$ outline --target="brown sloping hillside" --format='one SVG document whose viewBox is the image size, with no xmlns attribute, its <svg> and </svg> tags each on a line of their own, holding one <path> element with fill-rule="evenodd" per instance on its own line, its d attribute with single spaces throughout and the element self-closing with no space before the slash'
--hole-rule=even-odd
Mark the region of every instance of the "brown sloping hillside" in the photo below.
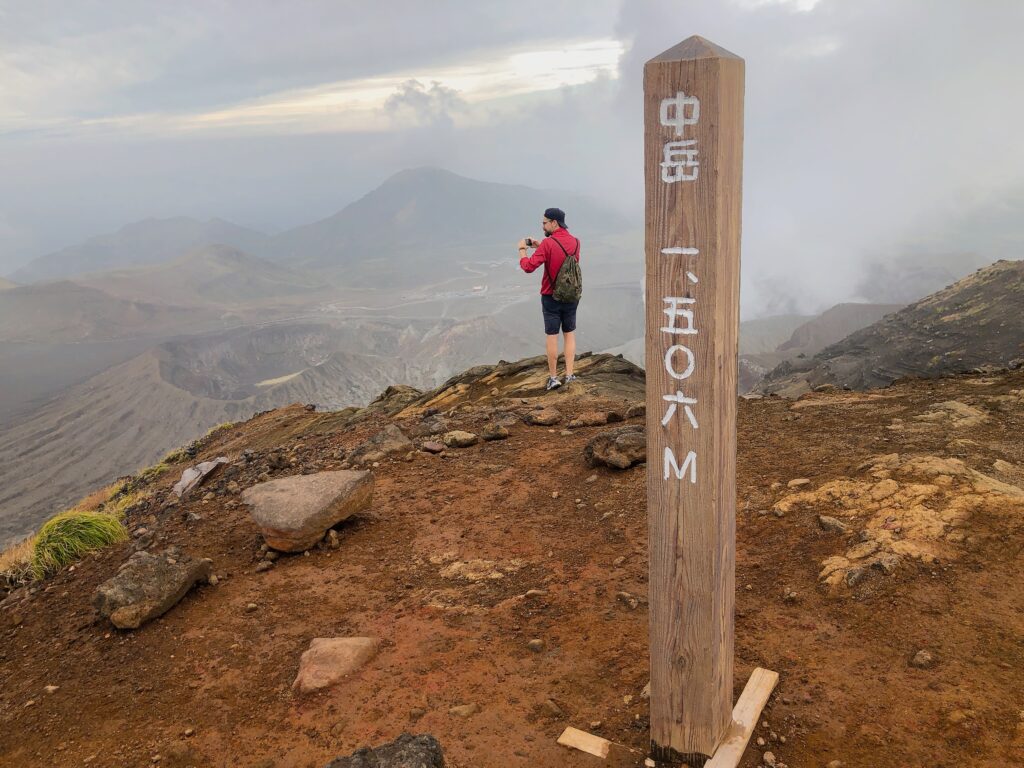
<svg viewBox="0 0 1024 768">
<path fill-rule="evenodd" d="M 99 289 L 66 281 L 14 287 L 3 291 L 0 300 L 0 341 L 54 343 L 169 336 L 175 334 L 195 333 L 237 325 L 240 319 L 213 308 L 199 309 L 164 305 L 117 298 Z"/>
<path fill-rule="evenodd" d="M 582 449 L 605 426 L 564 429 L 581 412 L 623 410 L 642 398 L 642 372 L 615 357 L 582 359 L 580 384 L 546 396 L 542 360 L 476 368 L 412 402 L 398 391 L 363 412 L 314 413 L 297 406 L 271 411 L 202 442 L 193 461 L 227 455 L 233 465 L 186 503 L 169 503 L 169 490 L 187 464 L 179 463 L 149 487 L 153 499 L 129 511 L 129 527 L 154 532 L 87 558 L 43 585 L 17 590 L 0 603 L 0 764 L 23 767 L 220 766 L 318 768 L 358 747 L 391 740 L 404 731 L 434 734 L 444 746 L 450 768 L 641 766 L 648 743 L 647 550 L 644 467 L 621 470 L 586 466 Z M 793 768 L 824 765 L 1001 768 L 1024 764 L 1024 585 L 1019 578 L 1024 561 L 1024 372 L 899 382 L 882 392 L 817 394 L 794 403 L 771 397 L 738 403 L 736 693 L 756 665 L 778 670 L 782 679 L 765 712 L 741 768 L 760 767 L 764 750 Z M 338 468 L 349 450 L 390 422 L 410 432 L 435 407 L 457 428 L 475 431 L 500 418 L 509 424 L 509 438 L 434 455 L 418 451 L 379 462 L 372 509 L 338 526 L 339 549 L 316 547 L 258 572 L 261 538 L 236 494 L 265 473 L 273 477 Z M 163 617 L 132 632 L 116 631 L 91 608 L 92 593 L 141 544 L 212 558 L 218 584 L 199 587 Z M 334 688 L 302 697 L 291 690 L 300 656 L 314 637 L 374 635 L 384 642 L 379 656 Z M 555 744 L 567 724 L 597 733 L 617 744 L 605 762 Z M 530 426 L 522 420 L 540 404 L 557 407 L 565 419 L 553 427 Z M 531 638 L 545 641 L 539 653 L 526 647 Z"/>
<path fill-rule="evenodd" d="M 796 394 L 817 386 L 829 384 L 856 389 L 884 386 L 904 375 L 936 376 L 987 365 L 1004 366 L 1024 355 L 1024 261 L 1001 260 L 835 343 L 807 360 L 784 362 L 770 373 L 760 387 L 762 391 Z"/>
<path fill-rule="evenodd" d="M 205 245 L 191 250 L 170 261 L 159 264 L 90 274 L 74 279 L 77 283 L 97 288 L 117 297 L 180 306 L 250 306 L 265 302 L 286 302 L 289 297 L 309 303 L 313 294 L 324 289 L 324 282 L 298 270 L 282 267 L 226 245 Z"/>
</svg>

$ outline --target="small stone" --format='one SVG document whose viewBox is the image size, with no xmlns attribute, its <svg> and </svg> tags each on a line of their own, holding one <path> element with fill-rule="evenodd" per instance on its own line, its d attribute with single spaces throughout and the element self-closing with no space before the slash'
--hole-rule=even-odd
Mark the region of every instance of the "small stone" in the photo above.
<svg viewBox="0 0 1024 768">
<path fill-rule="evenodd" d="M 43 689 L 46 693 L 51 695 L 59 690 L 59 686 L 52 685 L 48 685 Z"/>
<path fill-rule="evenodd" d="M 934 665 L 934 659 L 932 655 L 929 651 L 923 649 L 918 651 L 910 661 L 910 665 L 916 668 L 924 669 L 929 668 Z"/>
<path fill-rule="evenodd" d="M 495 423 L 496 424 L 490 424 L 483 428 L 480 434 L 485 441 L 494 441 L 507 439 L 510 433 L 508 429 L 503 425 Z"/>
<path fill-rule="evenodd" d="M 250 602 L 246 605 L 245 610 L 246 613 L 252 613 L 258 610 L 258 604 Z"/>
<path fill-rule="evenodd" d="M 618 567 L 622 566 L 626 560 L 625 556 L 618 556 L 613 562 L 613 566 Z"/>
<path fill-rule="evenodd" d="M 779 737 L 779 741 L 781 744 L 785 744 L 786 742 L 786 738 L 784 735 L 780 735 Z"/>
<path fill-rule="evenodd" d="M 216 586 L 219 582 L 219 578 L 216 574 L 211 574 L 208 579 L 208 583 L 212 586 Z"/>
<path fill-rule="evenodd" d="M 759 736 L 756 741 L 757 746 L 760 747 L 764 747 L 767 743 L 765 739 L 764 738 Z"/>
<path fill-rule="evenodd" d="M 542 652 L 545 649 L 546 645 L 545 641 L 543 639 L 535 638 L 530 640 L 527 644 L 527 648 L 533 652 L 538 653 Z"/>
<path fill-rule="evenodd" d="M 256 573 L 260 573 L 265 572 L 271 570 L 274 566 L 273 562 L 266 560 L 262 560 L 256 565 L 255 570 Z"/>
<path fill-rule="evenodd" d="M 771 732 L 770 733 L 769 738 L 773 741 L 777 741 L 778 739 L 778 735 L 773 731 Z"/>
<path fill-rule="evenodd" d="M 467 718 L 479 711 L 479 705 L 475 703 L 469 703 L 471 704 L 460 705 L 451 707 L 448 711 L 449 715 L 463 718 Z"/>
<path fill-rule="evenodd" d="M 845 523 L 834 517 L 823 515 L 818 515 L 818 525 L 826 532 L 838 534 L 844 534 L 848 533 L 850 529 Z"/>
<path fill-rule="evenodd" d="M 845 765 L 843 761 L 839 760 L 832 760 L 827 764 L 827 768 L 844 768 Z"/>
<path fill-rule="evenodd" d="M 791 480 L 787 483 L 787 488 L 793 489 L 801 487 L 810 484 L 810 480 L 806 478 L 799 478 Z"/>
<path fill-rule="evenodd" d="M 595 730 L 599 729 L 602 725 L 602 721 L 597 720 L 599 721 L 592 721 L 588 724 L 591 730 Z"/>
<path fill-rule="evenodd" d="M 193 728 L 187 728 L 184 732 L 184 736 L 186 737 L 190 737 L 194 735 L 195 731 Z"/>
<path fill-rule="evenodd" d="M 442 441 L 446 447 L 453 448 L 463 448 L 468 447 L 480 442 L 480 438 L 476 434 L 460 430 L 456 430 L 445 433 L 442 438 Z"/>
<path fill-rule="evenodd" d="M 564 717 L 565 713 L 553 699 L 549 698 L 542 704 L 542 707 L 547 714 L 557 718 Z"/>
<path fill-rule="evenodd" d="M 558 499 L 560 495 L 558 491 L 554 491 L 553 493 L 552 491 L 551 497 L 554 499 Z"/>
<path fill-rule="evenodd" d="M 770 768 L 775 768 L 777 763 L 775 755 L 769 751 L 764 753 L 762 758 L 764 765 Z"/>
<path fill-rule="evenodd" d="M 280 553 L 274 550 L 268 550 L 263 554 L 263 559 L 267 561 L 272 562 L 276 561 L 279 557 Z"/>
<path fill-rule="evenodd" d="M 548 593 L 544 590 L 540 589 L 530 589 L 525 594 L 525 598 L 530 599 L 535 599 L 547 596 Z"/>
<path fill-rule="evenodd" d="M 415 722 L 419 720 L 426 715 L 426 710 L 422 708 L 414 708 L 409 711 L 409 720 Z"/>
<path fill-rule="evenodd" d="M 446 449 L 444 445 L 435 441 L 426 441 L 421 446 L 421 450 L 428 453 L 437 454 L 442 452 Z"/>
<path fill-rule="evenodd" d="M 586 478 L 584 482 L 588 484 L 595 482 L 598 478 L 598 475 L 594 474 L 593 474 Z"/>
</svg>

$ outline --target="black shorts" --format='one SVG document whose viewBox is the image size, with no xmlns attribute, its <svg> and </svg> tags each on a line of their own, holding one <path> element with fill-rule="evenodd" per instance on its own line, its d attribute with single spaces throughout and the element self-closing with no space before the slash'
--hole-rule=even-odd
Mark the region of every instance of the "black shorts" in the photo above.
<svg viewBox="0 0 1024 768">
<path fill-rule="evenodd" d="M 576 328 L 576 315 L 578 303 L 568 303 L 557 301 L 552 296 L 541 294 L 542 310 L 546 335 L 557 335 L 560 330 L 564 332 L 574 332 Z"/>
</svg>

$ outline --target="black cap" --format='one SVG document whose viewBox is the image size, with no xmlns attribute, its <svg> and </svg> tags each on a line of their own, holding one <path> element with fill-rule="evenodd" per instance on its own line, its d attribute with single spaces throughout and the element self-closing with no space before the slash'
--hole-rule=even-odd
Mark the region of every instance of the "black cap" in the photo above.
<svg viewBox="0 0 1024 768">
<path fill-rule="evenodd" d="M 556 221 L 560 226 L 565 227 L 565 212 L 558 208 L 553 207 L 545 210 L 544 215 L 547 219 Z"/>
</svg>

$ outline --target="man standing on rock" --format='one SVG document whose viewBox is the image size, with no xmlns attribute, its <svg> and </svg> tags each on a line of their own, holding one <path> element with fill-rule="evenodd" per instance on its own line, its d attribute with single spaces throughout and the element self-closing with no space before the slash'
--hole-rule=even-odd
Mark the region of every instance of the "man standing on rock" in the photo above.
<svg viewBox="0 0 1024 768">
<path fill-rule="evenodd" d="M 543 264 L 544 268 L 540 289 L 546 339 L 546 352 L 549 369 L 549 378 L 546 385 L 548 392 L 563 385 L 557 376 L 558 338 L 559 330 L 564 334 L 565 384 L 576 380 L 574 373 L 576 314 L 579 300 L 569 302 L 557 300 L 554 295 L 556 283 L 565 259 L 572 258 L 578 263 L 580 258 L 580 241 L 569 233 L 565 226 L 565 212 L 558 208 L 548 208 L 544 213 L 541 224 L 546 238 L 540 242 L 527 237 L 518 243 L 521 269 L 530 274 Z M 536 248 L 532 255 L 527 255 L 527 248 Z"/>
</svg>

